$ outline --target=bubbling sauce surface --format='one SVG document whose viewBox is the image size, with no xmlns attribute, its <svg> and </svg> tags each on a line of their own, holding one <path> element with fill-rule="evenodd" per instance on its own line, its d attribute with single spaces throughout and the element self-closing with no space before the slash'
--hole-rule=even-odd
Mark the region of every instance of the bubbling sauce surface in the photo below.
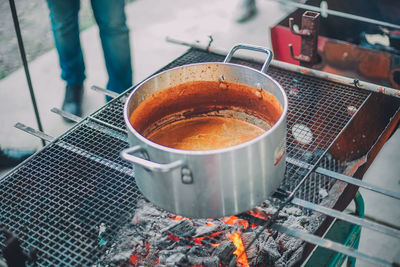
<svg viewBox="0 0 400 267">
<path fill-rule="evenodd" d="M 210 150 L 233 146 L 250 140 L 264 133 L 264 130 L 254 125 L 234 118 L 216 117 L 200 117 L 196 118 L 191 118 L 175 122 L 152 132 L 147 138 L 156 143 L 173 148 L 187 150 Z"/>
</svg>

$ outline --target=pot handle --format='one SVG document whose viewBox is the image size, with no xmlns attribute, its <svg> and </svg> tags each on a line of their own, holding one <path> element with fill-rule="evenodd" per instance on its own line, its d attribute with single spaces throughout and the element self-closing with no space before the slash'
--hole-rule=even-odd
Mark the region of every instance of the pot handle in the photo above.
<svg viewBox="0 0 400 267">
<path fill-rule="evenodd" d="M 172 170 L 180 167 L 184 165 L 184 161 L 182 160 L 178 160 L 170 163 L 164 164 L 157 163 L 155 162 L 132 155 L 133 154 L 138 152 L 142 152 L 146 155 L 147 153 L 145 149 L 138 145 L 123 150 L 120 154 L 121 157 L 126 160 L 139 165 L 143 167 L 148 170 L 156 172 L 168 172 Z"/>
<path fill-rule="evenodd" d="M 267 58 L 262 67 L 260 71 L 264 73 L 266 73 L 266 72 L 273 57 L 273 52 L 269 49 L 259 46 L 250 45 L 244 44 L 238 44 L 232 48 L 226 57 L 224 61 L 224 63 L 228 63 L 231 59 L 233 55 L 237 50 L 241 49 L 245 49 L 253 51 L 262 52 L 266 53 L 267 54 Z"/>
</svg>

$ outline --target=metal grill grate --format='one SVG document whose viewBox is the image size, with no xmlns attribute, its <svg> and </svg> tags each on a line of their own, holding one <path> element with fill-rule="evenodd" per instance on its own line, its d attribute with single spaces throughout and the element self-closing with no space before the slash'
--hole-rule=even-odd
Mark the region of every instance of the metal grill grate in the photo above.
<svg viewBox="0 0 400 267">
<path fill-rule="evenodd" d="M 141 197 L 131 172 L 125 170 L 131 167 L 120 159 L 119 153 L 127 144 L 124 138 L 117 135 L 108 134 L 112 129 L 105 127 L 95 127 L 89 118 L 62 137 L 48 146 L 30 160 L 0 180 L 0 225 L 17 234 L 21 240 L 23 248 L 36 247 L 39 251 L 39 264 L 45 266 L 57 264 L 74 265 L 92 265 L 106 251 L 110 242 L 118 231 L 129 219 L 135 208 L 135 203 Z M 287 152 L 288 156 L 311 164 L 315 163 L 351 118 L 351 110 L 359 107 L 369 94 L 353 88 L 271 67 L 268 73 L 280 83 L 288 93 L 289 101 Z M 330 189 L 330 180 L 322 175 L 313 174 L 298 192 L 298 197 L 318 203 L 320 199 L 317 192 L 321 188 Z M 103 121 L 120 128 L 125 128 L 122 115 L 123 105 L 122 101 L 115 100 L 92 115 L 95 119 Z M 168 65 L 164 69 L 195 62 L 222 61 L 224 57 L 202 51 L 192 49 Z M 286 190 L 292 190 L 305 175 L 304 169 L 288 163 L 285 179 L 281 187 Z M 340 164 L 327 158 L 325 168 L 339 170 Z M 108 229 L 99 238 L 99 227 L 102 223 Z M 239 62 L 259 69 L 259 64 L 250 64 L 244 61 Z M 2 237 L 0 237 L 0 248 L 4 246 Z M 292 130 L 297 137 L 301 142 L 293 137 Z"/>
<path fill-rule="evenodd" d="M 117 231 L 119 226 L 128 220 L 128 216 L 134 209 L 133 204 L 140 195 L 132 176 L 123 174 L 80 155 L 57 145 L 52 144 L 35 156 L 36 157 L 0 183 L 1 200 L 0 204 L 1 222 L 7 229 L 17 234 L 25 247 L 33 246 L 39 249 L 40 261 L 43 265 L 47 266 L 57 263 L 72 265 L 88 265 L 96 261 L 100 255 L 105 252 L 105 247 L 101 247 L 99 241 L 99 227 L 102 222 L 110 230 L 104 234 L 104 238 L 108 239 Z M 95 143 L 102 140 L 94 139 Z"/>
</svg>

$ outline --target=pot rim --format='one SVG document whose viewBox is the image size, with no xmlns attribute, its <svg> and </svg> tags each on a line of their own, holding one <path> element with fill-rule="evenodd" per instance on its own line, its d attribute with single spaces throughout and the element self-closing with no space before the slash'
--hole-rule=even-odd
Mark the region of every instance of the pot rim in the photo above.
<svg viewBox="0 0 400 267">
<path fill-rule="evenodd" d="M 216 62 L 203 62 L 201 63 L 188 64 L 176 67 L 163 71 L 148 78 L 136 86 L 134 90 L 130 93 L 124 104 L 124 114 L 123 114 L 125 123 L 129 131 L 135 135 L 139 140 L 143 142 L 147 145 L 159 150 L 166 151 L 166 152 L 184 155 L 209 155 L 218 154 L 240 149 L 251 145 L 260 141 L 260 140 L 273 133 L 286 118 L 288 110 L 288 101 L 286 93 L 280 84 L 274 79 L 265 73 L 253 68 L 239 64 L 232 63 Z M 165 73 L 175 70 L 195 66 L 199 66 L 202 65 L 223 65 L 239 67 L 250 71 L 254 71 L 259 73 L 268 78 L 272 82 L 279 88 L 283 95 L 283 108 L 282 113 L 277 122 L 269 129 L 264 133 L 248 141 L 241 143 L 237 145 L 217 149 L 207 150 L 186 150 L 173 148 L 161 145 L 157 143 L 151 141 L 145 137 L 140 134 L 132 125 L 129 120 L 129 113 L 128 115 L 129 104 L 131 99 L 137 90 L 139 90 L 145 83 L 162 75 Z"/>
</svg>

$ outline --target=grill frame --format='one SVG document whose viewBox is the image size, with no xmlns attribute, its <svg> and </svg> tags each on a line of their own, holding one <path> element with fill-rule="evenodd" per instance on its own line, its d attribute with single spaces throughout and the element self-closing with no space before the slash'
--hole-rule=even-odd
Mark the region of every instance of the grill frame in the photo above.
<svg viewBox="0 0 400 267">
<path fill-rule="evenodd" d="M 131 184 L 131 189 L 135 189 L 133 174 L 129 164 L 123 161 L 118 157 L 114 157 L 128 144 L 124 140 L 124 134 L 126 133 L 122 114 L 123 105 L 125 97 L 133 88 L 131 88 L 121 96 L 104 106 L 61 136 L 56 139 L 28 160 L 0 179 L 0 191 L 5 192 L 7 188 L 16 187 L 15 193 L 28 194 L 29 190 L 15 183 L 16 181 L 31 180 L 35 178 L 27 171 L 43 164 L 43 172 L 37 172 L 37 176 L 45 175 L 51 170 L 51 166 L 46 166 L 42 161 L 47 159 L 54 164 L 59 163 L 60 165 L 65 164 L 76 172 L 76 168 L 80 167 L 88 169 L 87 174 L 100 167 L 108 171 L 106 172 L 99 170 L 98 173 L 104 175 L 97 178 L 90 176 L 94 181 L 103 181 L 107 186 L 107 179 L 102 176 L 108 174 L 112 174 L 116 171 L 121 175 L 126 178 L 127 184 Z M 25 249 L 29 247 L 35 247 L 41 252 L 39 262 L 43 264 L 52 264 L 56 263 L 73 264 L 84 264 L 86 265 L 95 263 L 98 257 L 104 253 L 107 248 L 107 244 L 102 246 L 97 244 L 89 251 L 85 250 L 81 250 L 75 255 L 68 256 L 68 253 L 50 252 L 56 247 L 60 247 L 61 239 L 59 243 L 56 235 L 49 233 L 51 237 L 55 236 L 54 242 L 49 238 L 44 237 L 40 230 L 36 229 L 37 225 L 28 223 L 22 218 L 25 214 L 21 214 L 21 220 L 27 224 L 15 223 L 6 218 L 8 223 L 2 222 L 6 215 L 2 215 L 1 223 L 19 236 Z M 320 90 L 322 95 L 316 96 L 323 104 L 326 96 L 330 91 L 339 92 L 329 89 L 332 85 L 342 89 L 343 93 L 334 103 L 344 103 L 340 100 L 351 100 L 344 91 L 354 92 L 354 94 L 362 95 L 363 99 L 358 102 L 358 110 L 368 97 L 370 93 L 357 90 L 351 86 L 347 86 L 329 81 L 322 81 L 327 84 L 325 88 Z M 191 53 L 196 55 L 189 59 L 192 62 L 209 62 L 211 58 L 222 61 L 224 57 L 202 51 L 191 49 L 183 55 L 172 62 L 159 71 L 159 72 L 169 68 L 187 63 L 185 56 Z M 310 77 L 284 70 L 279 69 L 275 67 L 270 67 L 268 74 L 277 80 L 281 84 L 285 82 L 284 75 L 278 77 L 279 72 L 287 72 L 297 78 L 288 81 L 292 87 L 296 87 L 305 80 L 312 80 L 317 86 L 321 83 L 321 79 Z M 112 240 L 112 235 L 116 233 L 118 227 L 129 221 L 130 210 L 124 213 L 124 209 L 121 208 L 122 215 L 117 218 L 112 218 L 103 213 L 109 225 L 111 230 L 102 237 L 106 240 Z M 342 127 L 337 128 L 336 134 L 332 134 L 324 144 L 325 152 L 353 117 L 353 114 L 341 121 Z M 98 229 L 98 220 L 92 219 L 97 225 L 85 229 L 93 242 L 99 242 Z M 65 159 L 52 150 L 59 149 L 63 151 L 69 156 L 71 152 L 80 160 L 71 162 L 69 166 L 69 162 L 65 163 Z M 299 179 L 292 181 L 286 177 L 283 183 L 283 190 L 290 191 L 296 187 L 299 181 L 303 176 L 300 175 Z M 287 115 L 289 116 L 301 115 L 302 108 L 298 107 L 291 107 L 291 98 L 299 97 L 294 92 L 292 95 L 288 94 L 289 100 L 289 110 L 294 109 L 296 113 Z M 304 150 L 293 149 L 293 146 L 288 146 L 287 154 L 299 158 L 304 155 Z M 11 194 L 7 194 L 6 198 L 2 193 L 0 210 L 6 210 L 7 206 L 3 206 L 5 201 L 17 201 Z M 30 210 L 22 205 L 15 205 L 21 209 L 6 213 L 12 215 L 19 214 L 19 212 L 25 212 L 28 214 L 37 210 L 33 209 Z M 329 181 L 327 190 L 333 185 L 334 181 L 320 174 L 313 173 L 310 177 L 316 177 L 317 183 L 320 179 Z M 307 199 L 307 195 L 301 187 L 296 196 L 314 202 L 319 203 L 320 199 L 313 198 Z M 308 163 L 312 165 L 317 164 L 323 153 L 318 152 L 316 156 L 311 155 Z M 236 59 L 231 62 L 259 68 L 259 64 Z M 103 203 L 101 207 L 107 207 L 108 203 L 101 201 L 101 196 L 97 196 L 95 201 L 88 201 L 95 206 L 99 203 Z M 343 170 L 340 162 L 331 166 L 322 166 L 337 171 Z M 289 164 L 289 173 L 292 171 L 296 172 L 300 167 Z M 43 246 L 43 240 L 47 239 L 55 244 L 51 246 Z M 70 185 L 64 180 L 65 188 L 61 187 L 60 190 L 71 187 L 74 188 L 74 182 Z M 134 196 L 139 194 L 137 188 L 131 192 L 128 187 L 127 193 L 132 193 Z M 78 223 L 73 220 L 66 225 L 79 225 L 79 220 Z M 119 113 L 121 109 L 120 117 L 109 116 L 109 114 Z M 66 204 L 64 199 L 58 208 L 62 209 Z M 288 130 L 297 120 L 291 123 L 288 119 Z M 55 197 L 59 192 L 55 190 L 50 191 Z M 122 198 L 116 201 L 114 203 L 125 203 Z M 103 139 L 109 140 L 105 144 L 114 144 L 114 146 L 105 145 Z M 355 103 L 350 103 L 344 102 L 346 107 Z M 92 145 L 95 139 L 99 147 Z M 79 195 L 76 195 L 77 199 L 75 201 L 81 200 Z M 82 189 L 91 189 L 89 185 Z M 323 131 L 328 129 L 320 129 L 316 127 L 317 130 Z M 1 241 L 0 245 L 1 249 L 4 245 Z M 133 210 L 135 206 L 129 203 Z M 302 118 L 298 116 L 300 121 L 303 123 Z M 87 146 L 80 144 L 87 142 Z M 212 55 L 209 57 L 204 57 L 204 55 Z M 81 173 L 74 176 L 80 177 Z M 95 138 L 90 135 L 98 135 Z M 60 170 L 54 170 L 55 174 Z M 108 150 L 104 152 L 101 148 Z M 311 109 L 311 102 L 308 107 Z M 47 192 L 43 192 L 45 197 Z M 82 228 L 88 227 L 86 224 Z M 130 205 L 124 205 L 125 208 Z M 45 182 L 52 184 L 46 180 Z M 286 89 L 287 86 L 282 86 Z"/>
</svg>

